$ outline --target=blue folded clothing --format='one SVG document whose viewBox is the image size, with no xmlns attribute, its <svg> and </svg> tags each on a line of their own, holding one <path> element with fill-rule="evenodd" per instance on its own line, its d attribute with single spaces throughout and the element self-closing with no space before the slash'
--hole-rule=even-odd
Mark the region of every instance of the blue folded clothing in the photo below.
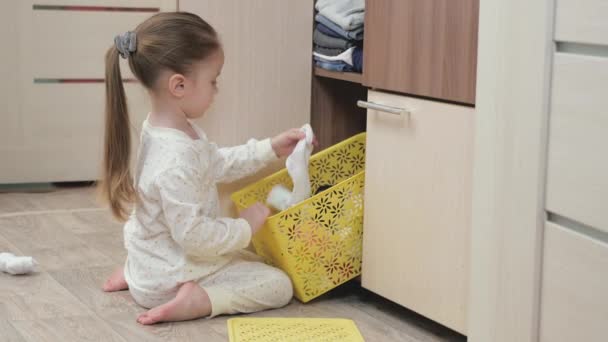
<svg viewBox="0 0 608 342">
<path fill-rule="evenodd" d="M 358 48 L 355 48 L 352 54 L 353 68 L 355 71 L 362 72 L 363 66 L 363 49 L 360 47 L 356 47 Z"/>
<path fill-rule="evenodd" d="M 343 29 L 339 26 L 320 14 L 315 15 L 315 20 L 319 23 L 325 25 L 328 29 L 332 31 L 336 34 L 346 39 L 353 40 L 363 40 L 363 26 L 353 30 L 347 31 Z"/>
<path fill-rule="evenodd" d="M 319 22 L 317 22 L 316 27 L 320 32 L 328 36 L 338 38 L 345 39 L 344 37 L 337 33 L 332 30 L 325 25 Z"/>
<path fill-rule="evenodd" d="M 352 69 L 352 71 L 358 72 L 362 72 L 363 66 L 363 49 L 359 47 L 352 48 L 337 56 L 329 56 L 320 54 L 317 52 L 312 54 L 315 61 L 319 62 L 328 63 L 333 65 L 348 64 Z M 346 54 L 349 53 L 349 55 Z"/>
<path fill-rule="evenodd" d="M 344 62 L 328 62 L 319 60 L 315 60 L 315 64 L 319 67 L 328 70 L 332 71 L 345 72 L 352 72 L 353 68 L 349 65 Z"/>
<path fill-rule="evenodd" d="M 346 39 L 342 37 L 334 37 L 323 33 L 319 30 L 318 24 L 313 33 L 313 42 L 317 45 L 328 48 L 332 48 L 341 49 L 345 50 L 355 45 L 354 41 Z"/>
<path fill-rule="evenodd" d="M 335 56 L 339 55 L 345 51 L 344 49 L 333 48 L 329 48 L 314 44 L 313 48 L 313 52 L 315 52 L 328 56 Z"/>
</svg>

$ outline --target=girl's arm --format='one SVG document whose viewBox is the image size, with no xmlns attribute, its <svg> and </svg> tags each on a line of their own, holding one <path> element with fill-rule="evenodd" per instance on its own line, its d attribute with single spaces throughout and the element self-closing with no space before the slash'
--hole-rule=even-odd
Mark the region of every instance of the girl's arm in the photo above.
<svg viewBox="0 0 608 342">
<path fill-rule="evenodd" d="M 246 177 L 255 173 L 263 168 L 270 162 L 277 160 L 278 156 L 273 149 L 270 138 L 260 141 L 252 139 L 244 145 L 234 147 L 222 148 L 217 149 L 217 161 L 215 164 L 215 179 L 219 182 L 231 182 Z"/>
<path fill-rule="evenodd" d="M 157 177 L 156 183 L 160 194 L 163 216 L 173 238 L 185 251 L 189 255 L 204 257 L 211 257 L 225 254 L 245 248 L 249 245 L 252 234 L 251 226 L 245 219 L 219 218 L 213 218 L 204 215 L 204 201 L 201 182 L 202 176 L 200 171 L 193 168 L 175 168 L 165 171 Z"/>
<path fill-rule="evenodd" d="M 216 179 L 220 182 L 230 182 L 250 175 L 258 171 L 270 162 L 282 157 L 285 157 L 291 154 L 298 142 L 306 137 L 305 131 L 295 128 L 286 131 L 273 138 L 260 141 L 252 139 L 245 145 L 229 148 L 222 148 L 218 149 L 216 154 L 219 160 L 216 167 Z M 316 138 L 312 137 L 312 141 L 308 141 L 316 146 L 317 144 Z M 309 133 L 312 135 L 312 129 L 308 126 Z"/>
</svg>

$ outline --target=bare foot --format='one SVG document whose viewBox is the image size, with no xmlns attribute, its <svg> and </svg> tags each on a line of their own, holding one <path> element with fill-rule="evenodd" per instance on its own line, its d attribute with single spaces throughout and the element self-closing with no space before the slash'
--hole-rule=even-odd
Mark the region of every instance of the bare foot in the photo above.
<svg viewBox="0 0 608 342">
<path fill-rule="evenodd" d="M 206 292 L 194 282 L 189 282 L 182 285 L 178 291 L 175 298 L 168 302 L 152 309 L 140 315 L 137 320 L 140 324 L 147 325 L 154 324 L 159 322 L 180 321 L 188 320 L 208 316 L 211 312 L 211 303 Z"/>
<path fill-rule="evenodd" d="M 112 292 L 124 290 L 128 289 L 128 285 L 124 277 L 124 272 L 123 267 L 119 267 L 119 268 L 112 273 L 112 274 L 106 281 L 103 285 L 103 291 L 108 292 Z"/>
</svg>

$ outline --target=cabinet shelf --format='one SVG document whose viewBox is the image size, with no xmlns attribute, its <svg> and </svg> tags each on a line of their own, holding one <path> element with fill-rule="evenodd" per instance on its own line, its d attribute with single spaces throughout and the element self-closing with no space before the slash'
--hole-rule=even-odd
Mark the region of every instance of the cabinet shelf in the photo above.
<svg viewBox="0 0 608 342">
<path fill-rule="evenodd" d="M 362 84 L 363 78 L 361 73 L 347 72 L 339 72 L 327 70 L 319 67 L 314 67 L 314 74 L 317 76 L 329 78 L 346 81 L 355 83 Z"/>
</svg>

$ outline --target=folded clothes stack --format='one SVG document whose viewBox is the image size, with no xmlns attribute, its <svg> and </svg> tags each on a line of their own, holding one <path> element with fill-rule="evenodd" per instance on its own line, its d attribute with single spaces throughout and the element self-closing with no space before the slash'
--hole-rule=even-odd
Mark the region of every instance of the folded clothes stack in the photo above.
<svg viewBox="0 0 608 342">
<path fill-rule="evenodd" d="M 363 43 L 365 0 L 317 0 L 315 7 L 318 12 L 315 17 L 316 25 L 313 35 L 314 48 L 313 56 L 316 66 L 329 70 L 345 72 L 362 72 L 363 56 L 362 44 Z"/>
</svg>

